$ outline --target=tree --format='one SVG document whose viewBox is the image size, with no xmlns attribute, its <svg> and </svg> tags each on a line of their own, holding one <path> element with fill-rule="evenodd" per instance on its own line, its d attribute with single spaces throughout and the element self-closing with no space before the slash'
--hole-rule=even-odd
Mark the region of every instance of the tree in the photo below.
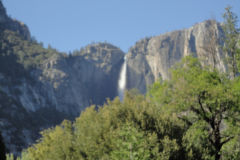
<svg viewBox="0 0 240 160">
<path fill-rule="evenodd" d="M 112 160 L 126 159 L 133 160 L 145 160 L 150 159 L 151 153 L 151 148 L 155 148 L 155 153 L 158 153 L 157 137 L 156 135 L 146 136 L 145 137 L 144 132 L 140 131 L 132 125 L 130 124 L 125 124 L 125 125 L 116 130 L 115 129 L 111 135 L 113 137 L 111 138 L 113 150 L 110 152 L 110 156 Z"/>
<path fill-rule="evenodd" d="M 224 156 L 221 154 L 223 146 L 227 146 L 229 142 L 235 138 L 239 134 L 240 96 L 240 81 L 238 78 L 231 80 L 226 77 L 226 75 L 222 74 L 215 70 L 211 71 L 210 69 L 202 67 L 200 63 L 197 59 L 191 57 L 187 57 L 179 64 L 178 64 L 172 72 L 172 79 L 165 83 L 159 87 L 161 92 L 160 96 L 162 101 L 161 106 L 176 113 L 180 119 L 184 120 L 190 126 L 183 137 L 183 144 L 188 154 L 189 159 L 213 159 L 218 160 Z M 155 92 L 157 90 L 155 85 Z"/>
<path fill-rule="evenodd" d="M 148 156 L 151 159 L 159 159 L 160 156 L 162 160 L 173 159 L 179 159 L 182 153 L 179 146 L 180 144 L 179 138 L 183 132 L 182 123 L 178 121 L 174 118 L 166 114 L 160 112 L 159 108 L 147 101 L 143 95 L 139 95 L 131 92 L 127 92 L 122 103 L 117 99 L 110 101 L 97 111 L 92 107 L 86 109 L 76 121 L 75 125 L 76 146 L 76 150 L 82 159 L 116 159 L 122 156 L 127 158 L 131 154 L 134 158 L 141 159 L 147 159 Z"/>
<path fill-rule="evenodd" d="M 239 29 L 237 26 L 238 18 L 236 14 L 232 12 L 232 7 L 229 6 L 224 9 L 226 10 L 224 14 L 223 13 L 224 23 L 223 28 L 225 36 L 224 41 L 225 42 L 224 46 L 224 50 L 227 54 L 229 56 L 228 60 L 230 67 L 232 71 L 233 77 L 237 77 L 236 76 L 239 71 L 238 64 L 240 60 L 240 53 L 238 50 L 237 44 L 239 40 Z"/>
<path fill-rule="evenodd" d="M 23 160 L 41 160 L 45 159 L 58 160 L 73 160 L 77 158 L 74 157 L 74 151 L 73 142 L 74 144 L 72 125 L 70 121 L 64 120 L 60 126 L 56 126 L 55 128 L 45 130 L 45 131 L 41 132 L 42 136 L 42 137 L 38 142 L 38 143 L 33 145 L 33 146 L 28 148 L 25 152 L 23 156 Z"/>
</svg>

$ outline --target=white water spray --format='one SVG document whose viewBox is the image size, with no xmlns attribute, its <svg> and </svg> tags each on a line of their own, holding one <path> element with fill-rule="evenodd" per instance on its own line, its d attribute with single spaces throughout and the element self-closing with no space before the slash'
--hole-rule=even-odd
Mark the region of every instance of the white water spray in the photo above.
<svg viewBox="0 0 240 160">
<path fill-rule="evenodd" d="M 120 99 L 120 101 L 123 101 L 125 88 L 126 88 L 126 80 L 127 76 L 126 78 L 127 70 L 127 59 L 125 55 L 124 60 L 124 62 L 121 68 L 120 74 L 118 82 L 118 95 Z"/>
</svg>

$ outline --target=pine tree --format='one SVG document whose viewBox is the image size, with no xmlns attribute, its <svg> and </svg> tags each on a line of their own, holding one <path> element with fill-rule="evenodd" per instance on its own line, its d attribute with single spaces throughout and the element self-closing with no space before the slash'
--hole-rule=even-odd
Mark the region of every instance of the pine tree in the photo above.
<svg viewBox="0 0 240 160">
<path fill-rule="evenodd" d="M 223 28 L 225 36 L 224 41 L 224 50 L 229 57 L 228 60 L 229 66 L 232 71 L 233 77 L 236 77 L 239 71 L 238 64 L 240 60 L 240 53 L 237 46 L 239 39 L 239 29 L 237 26 L 238 18 L 236 14 L 232 12 L 232 7 L 229 6 L 224 9 L 226 10 L 223 16 L 224 20 L 224 23 Z"/>
</svg>

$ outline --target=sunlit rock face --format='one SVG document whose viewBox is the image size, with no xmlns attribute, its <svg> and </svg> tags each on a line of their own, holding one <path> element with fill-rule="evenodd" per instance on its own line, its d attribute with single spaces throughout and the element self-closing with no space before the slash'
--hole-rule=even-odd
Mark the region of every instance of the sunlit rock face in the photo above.
<svg viewBox="0 0 240 160">
<path fill-rule="evenodd" d="M 147 89 L 147 86 L 159 79 L 170 79 L 170 74 L 169 69 L 175 64 L 181 60 L 184 56 L 191 55 L 198 57 L 202 64 L 206 65 L 215 66 L 219 70 L 225 72 L 227 67 L 224 65 L 224 61 L 225 57 L 221 49 L 222 42 L 223 32 L 220 25 L 214 21 L 209 20 L 195 25 L 191 28 L 177 31 L 170 32 L 159 36 L 148 38 L 141 40 L 134 45 L 130 50 L 127 55 L 128 62 L 127 63 L 128 67 L 127 80 L 127 89 L 137 88 L 141 93 L 145 93 Z M 213 38 L 216 39 L 216 45 L 209 46 L 213 43 Z M 214 59 L 210 52 L 215 52 Z"/>
</svg>

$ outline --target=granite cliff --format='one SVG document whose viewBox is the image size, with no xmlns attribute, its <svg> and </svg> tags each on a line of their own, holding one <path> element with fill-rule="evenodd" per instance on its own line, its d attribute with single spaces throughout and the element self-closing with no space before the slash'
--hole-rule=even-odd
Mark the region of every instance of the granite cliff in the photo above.
<svg viewBox="0 0 240 160">
<path fill-rule="evenodd" d="M 165 34 L 149 38 L 143 39 L 136 43 L 136 45 L 131 48 L 127 54 L 128 63 L 127 84 L 128 89 L 136 88 L 142 93 L 146 93 L 147 86 L 159 79 L 166 79 L 170 78 L 169 69 L 175 64 L 180 61 L 183 57 L 191 54 L 192 55 L 199 58 L 202 64 L 212 66 L 225 73 L 227 69 L 224 63 L 225 56 L 222 51 L 222 43 L 223 32 L 220 24 L 212 20 L 208 20 L 193 26 L 188 29 L 170 32 Z"/>
</svg>

